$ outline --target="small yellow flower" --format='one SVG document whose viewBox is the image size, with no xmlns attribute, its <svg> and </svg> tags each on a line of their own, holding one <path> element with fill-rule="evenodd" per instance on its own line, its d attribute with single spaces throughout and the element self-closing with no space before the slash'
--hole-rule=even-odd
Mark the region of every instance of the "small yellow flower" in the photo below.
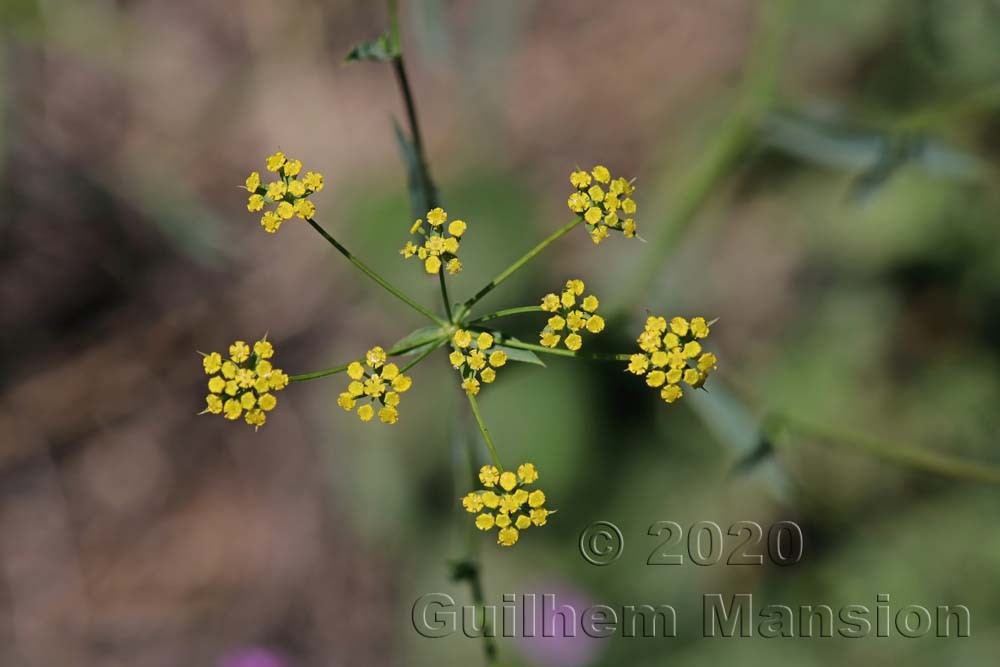
<svg viewBox="0 0 1000 667">
<path fill-rule="evenodd" d="M 286 161 L 286 157 L 282 152 L 278 151 L 267 158 L 266 162 L 267 168 L 270 171 L 276 172 L 283 166 Z"/>
<path fill-rule="evenodd" d="M 519 540 L 519 532 L 516 528 L 507 526 L 498 531 L 498 544 L 507 547 L 513 546 Z"/>
<path fill-rule="evenodd" d="M 694 339 L 708 336 L 708 324 L 703 316 L 690 319 L 675 317 L 668 322 L 664 317 L 647 317 L 644 331 L 636 338 L 642 353 L 630 355 L 627 371 L 644 377 L 648 386 L 660 389 L 660 396 L 667 403 L 675 402 L 683 397 L 682 381 L 694 388 L 702 388 L 716 364 L 715 354 L 703 352 L 702 344 Z"/>
<path fill-rule="evenodd" d="M 519 479 L 522 484 L 529 484 L 535 482 L 538 478 L 538 474 L 535 466 L 531 463 L 523 463 L 517 469 L 517 474 Z"/>
<path fill-rule="evenodd" d="M 570 178 L 570 182 L 575 188 L 582 189 L 587 188 L 591 183 L 591 176 L 585 171 L 579 170 L 571 173 Z"/>
<path fill-rule="evenodd" d="M 236 341 L 229 347 L 229 359 L 223 360 L 221 353 L 213 352 L 203 356 L 203 368 L 210 376 L 207 383 L 209 394 L 206 398 L 205 412 L 212 414 L 222 414 L 226 419 L 235 420 L 243 415 L 247 424 L 258 428 L 266 423 L 266 412 L 273 410 L 277 404 L 277 397 L 272 394 L 288 385 L 288 376 L 267 360 L 274 355 L 273 345 L 265 338 L 254 342 L 252 347 L 242 340 Z"/>
<path fill-rule="evenodd" d="M 481 493 L 471 492 L 462 498 L 462 503 L 467 512 L 472 513 L 478 513 L 484 506 Z"/>
<path fill-rule="evenodd" d="M 463 266 L 457 255 L 460 247 L 460 238 L 468 228 L 463 220 L 455 220 L 450 223 L 445 231 L 444 225 L 449 215 L 440 207 L 427 212 L 426 219 L 429 224 L 429 230 L 424 230 L 423 219 L 417 219 L 410 228 L 410 235 L 419 234 L 424 237 L 421 246 L 408 241 L 399 253 L 406 259 L 415 256 L 424 262 L 425 271 L 430 274 L 438 274 L 443 267 L 453 276 L 462 270 Z"/>
<path fill-rule="evenodd" d="M 364 422 L 370 421 L 376 413 L 374 408 L 379 407 L 377 414 L 382 423 L 393 424 L 398 421 L 399 415 L 397 408 L 400 402 L 400 394 L 408 390 L 412 382 L 411 378 L 403 374 L 395 363 L 387 363 L 387 354 L 382 347 L 376 346 L 367 351 L 363 360 L 350 363 L 346 370 L 351 380 L 346 391 L 341 393 L 338 398 L 338 405 L 348 412 L 353 411 L 357 406 L 357 416 Z M 367 399 L 358 406 L 358 399 Z"/>
<path fill-rule="evenodd" d="M 582 213 L 590 207 L 590 200 L 585 194 L 578 192 L 574 192 L 569 197 L 567 201 L 567 205 L 573 212 Z"/>
<path fill-rule="evenodd" d="M 698 368 L 702 371 L 707 373 L 708 371 L 713 370 L 716 366 L 717 361 L 716 356 L 712 353 L 705 353 L 698 359 Z"/>
<path fill-rule="evenodd" d="M 494 487 L 499 480 L 500 476 L 500 473 L 497 467 L 490 465 L 485 465 L 480 470 L 479 475 L 479 479 L 483 486 L 490 488 Z"/>
<path fill-rule="evenodd" d="M 623 178 L 612 179 L 610 172 L 606 167 L 599 165 L 593 168 L 589 174 L 584 171 L 573 171 L 570 176 L 570 181 L 576 190 L 567 198 L 567 206 L 575 213 L 583 215 L 587 231 L 594 243 L 598 244 L 609 236 L 609 230 L 621 231 L 626 238 L 636 237 L 636 221 L 631 217 L 621 222 L 618 211 L 630 216 L 636 212 L 636 202 L 629 197 L 634 190 L 630 182 Z"/>
<path fill-rule="evenodd" d="M 290 159 L 279 151 L 267 158 L 267 169 L 278 174 L 278 179 L 266 185 L 266 189 L 262 187 L 259 172 L 252 172 L 246 181 L 246 187 L 251 194 L 247 204 L 248 210 L 254 212 L 262 210 L 268 202 L 274 205 L 273 209 L 265 211 L 260 220 L 261 224 L 268 233 L 278 232 L 282 222 L 296 216 L 304 220 L 310 220 L 315 216 L 316 210 L 315 204 L 305 198 L 322 189 L 323 175 L 308 171 L 301 181 L 294 178 L 301 172 L 302 166 L 300 160 Z"/>
<path fill-rule="evenodd" d="M 385 362 L 387 357 L 384 349 L 379 346 L 375 346 L 366 353 L 365 360 L 368 365 L 373 368 L 378 368 Z"/>
<path fill-rule="evenodd" d="M 250 352 L 249 346 L 243 341 L 239 340 L 230 345 L 229 349 L 230 357 L 233 363 L 240 364 L 244 362 L 249 358 Z"/>
<path fill-rule="evenodd" d="M 603 183 L 608 183 L 611 178 L 610 172 L 604 165 L 598 165 L 593 168 L 592 173 L 594 180 Z"/>
<path fill-rule="evenodd" d="M 710 332 L 710 329 L 704 317 L 694 317 L 690 323 L 691 334 L 696 338 L 704 338 L 708 336 Z"/>
<path fill-rule="evenodd" d="M 270 182 L 267 187 L 267 197 L 273 201 L 278 202 L 282 200 L 287 192 L 287 184 L 283 181 L 279 181 Z"/>
<path fill-rule="evenodd" d="M 683 396 L 683 391 L 679 385 L 675 384 L 670 384 L 663 388 L 661 392 L 661 398 L 668 403 L 672 403 L 674 402 Z"/>
<path fill-rule="evenodd" d="M 261 181 L 260 174 L 254 170 L 247 178 L 245 182 L 245 186 L 248 191 L 255 194 L 261 185 Z"/>
<path fill-rule="evenodd" d="M 324 186 L 323 177 L 320 173 L 310 171 L 303 177 L 302 181 L 310 192 L 318 192 L 322 190 Z"/>
<path fill-rule="evenodd" d="M 605 327 L 605 321 L 600 315 L 593 315 L 587 319 L 585 326 L 588 332 L 595 334 L 600 333 Z"/>
<path fill-rule="evenodd" d="M 459 329 L 452 336 L 453 351 L 448 355 L 452 365 L 460 374 L 462 388 L 471 395 L 477 395 L 483 383 L 490 384 L 496 380 L 496 369 L 505 365 L 507 358 L 506 352 L 494 348 L 495 337 L 490 332 L 481 332 L 474 337 L 469 330 Z"/>
<path fill-rule="evenodd" d="M 503 471 L 492 465 L 483 466 L 479 473 L 479 480 L 483 487 L 462 497 L 461 502 L 466 512 L 476 515 L 474 523 L 479 530 L 487 531 L 497 528 L 497 544 L 510 547 L 517 542 L 522 532 L 532 527 L 545 526 L 551 512 L 545 508 L 546 496 L 541 489 L 530 490 L 526 487 L 536 482 L 539 476 L 535 466 L 529 462 L 517 466 L 517 472 Z M 494 491 L 497 485 L 507 493 L 500 495 Z"/>
<path fill-rule="evenodd" d="M 566 282 L 565 289 L 558 295 L 551 293 L 542 298 L 541 310 L 555 314 L 547 320 L 545 328 L 539 334 L 540 345 L 554 349 L 561 340 L 566 348 L 572 351 L 580 350 L 584 339 L 578 332 L 585 330 L 593 334 L 600 333 L 605 327 L 605 321 L 595 313 L 599 306 L 599 301 L 595 295 L 583 296 L 585 290 L 584 281 L 577 279 L 571 279 Z M 563 337 L 561 333 L 567 327 L 571 333 Z M 583 310 L 577 309 L 577 299 L 583 295 L 579 306 Z"/>
<path fill-rule="evenodd" d="M 518 483 L 516 475 L 512 472 L 506 471 L 501 474 L 499 480 L 500 486 L 505 490 L 509 492 L 515 489 Z"/>
<path fill-rule="evenodd" d="M 686 319 L 679 317 L 675 317 L 670 320 L 670 327 L 672 332 L 678 336 L 686 336 L 689 330 L 689 325 Z"/>
<path fill-rule="evenodd" d="M 294 208 L 295 215 L 301 219 L 308 220 L 314 217 L 316 212 L 316 207 L 312 202 L 304 199 L 301 199 L 295 203 Z"/>
<path fill-rule="evenodd" d="M 631 354 L 629 365 L 627 370 L 632 373 L 638 375 L 642 375 L 648 366 L 649 360 L 647 356 L 642 354 Z"/>
<path fill-rule="evenodd" d="M 546 332 L 542 331 L 540 335 L 540 344 L 546 347 L 555 348 L 558 344 L 561 338 L 561 336 L 551 332 Z"/>
<path fill-rule="evenodd" d="M 222 364 L 222 356 L 217 352 L 213 352 L 203 356 L 203 368 L 207 374 L 213 374 L 220 371 Z"/>
<path fill-rule="evenodd" d="M 472 342 L 472 335 L 469 331 L 459 329 L 453 336 L 453 340 L 454 344 L 461 348 L 468 348 Z"/>
<path fill-rule="evenodd" d="M 442 208 L 438 207 L 428 212 L 426 218 L 431 225 L 436 227 L 441 225 L 448 219 L 448 215 Z"/>
</svg>

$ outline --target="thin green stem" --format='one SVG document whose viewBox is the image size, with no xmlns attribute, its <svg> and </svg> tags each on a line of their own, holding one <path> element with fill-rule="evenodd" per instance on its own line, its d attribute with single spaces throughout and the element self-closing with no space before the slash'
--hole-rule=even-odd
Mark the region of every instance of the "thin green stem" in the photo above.
<svg viewBox="0 0 1000 667">
<path fill-rule="evenodd" d="M 387 291 L 412 308 L 441 326 L 445 326 L 449 323 L 442 319 L 403 293 L 356 257 L 314 220 L 310 218 L 306 221 L 329 243 L 358 268 Z"/>
<path fill-rule="evenodd" d="M 428 338 L 427 340 L 416 341 L 406 346 L 397 348 L 393 348 L 386 352 L 387 356 L 398 356 L 404 354 L 424 345 L 436 342 L 438 344 L 432 346 L 422 353 L 415 359 L 401 369 L 400 372 L 404 372 L 418 363 L 432 352 L 440 347 L 448 341 L 448 336 Z M 344 364 L 332 368 L 305 374 L 290 376 L 289 380 L 293 382 L 305 381 L 325 377 L 343 372 L 348 368 L 349 364 Z"/>
<path fill-rule="evenodd" d="M 411 188 L 415 188 L 420 194 L 421 203 L 419 207 L 413 200 L 411 213 L 415 217 L 423 216 L 428 211 L 440 205 L 436 187 L 431 176 L 417 113 L 415 101 L 402 53 L 401 45 L 398 41 L 398 27 L 394 28 L 398 54 L 392 61 L 393 68 L 398 86 L 403 99 L 414 152 L 416 159 L 416 167 L 411 173 Z M 438 273 L 438 281 L 446 316 L 449 321 L 453 321 L 450 296 L 449 298 L 446 278 L 443 268 Z M 394 7 L 390 6 L 390 15 L 393 23 L 398 23 Z"/>
<path fill-rule="evenodd" d="M 472 306 L 521 268 L 552 243 L 560 238 L 583 221 L 583 216 L 579 216 L 546 238 L 509 266 L 463 304 L 458 315 L 459 320 L 468 313 Z"/>
<path fill-rule="evenodd" d="M 467 394 L 471 408 L 489 451 L 494 464 L 502 473 L 504 469 L 494 444 L 480 412 L 476 398 L 471 394 Z"/>
<path fill-rule="evenodd" d="M 346 364 L 334 367 L 329 369 L 303 374 L 289 376 L 289 382 L 301 382 L 324 377 L 340 373 L 346 371 L 349 364 Z"/>
<path fill-rule="evenodd" d="M 539 306 L 525 306 L 500 310 L 483 316 L 469 322 L 469 325 L 479 324 L 484 322 L 509 316 L 525 313 L 538 312 L 546 312 Z"/>
<path fill-rule="evenodd" d="M 590 360 L 611 361 L 628 361 L 631 355 L 627 353 L 616 354 L 612 353 L 605 353 L 573 351 L 561 348 L 550 348 L 543 346 L 509 339 L 501 340 L 501 344 L 505 346 L 559 356 L 571 357 Z"/>
<path fill-rule="evenodd" d="M 888 442 L 866 434 L 854 433 L 825 425 L 817 424 L 789 414 L 771 413 L 779 427 L 783 426 L 789 430 L 814 437 L 820 442 L 829 446 L 843 445 L 893 463 L 951 478 L 996 484 L 1000 484 L 1000 468 L 932 451 L 906 444 Z"/>
</svg>

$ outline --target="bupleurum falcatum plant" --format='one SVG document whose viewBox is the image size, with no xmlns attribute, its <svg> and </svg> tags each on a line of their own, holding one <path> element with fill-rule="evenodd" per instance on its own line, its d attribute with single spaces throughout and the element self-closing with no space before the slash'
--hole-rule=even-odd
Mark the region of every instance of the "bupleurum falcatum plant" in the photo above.
<svg viewBox="0 0 1000 667">
<path fill-rule="evenodd" d="M 337 399 L 338 406 L 375 428 L 407 420 L 403 395 L 418 382 L 409 372 L 438 349 L 456 372 L 455 383 L 466 395 L 490 460 L 466 437 L 470 474 L 455 502 L 469 533 L 488 532 L 501 547 L 511 547 L 553 517 L 537 469 L 529 462 L 505 469 L 476 400 L 478 395 L 503 377 L 508 362 L 537 362 L 536 353 L 614 362 L 670 405 L 704 388 L 719 361 L 707 345 L 712 322 L 698 313 L 689 318 L 648 313 L 633 350 L 616 354 L 589 351 L 606 328 L 598 297 L 586 290 L 583 278 L 564 278 L 540 288 L 538 304 L 510 308 L 476 316 L 472 312 L 480 300 L 565 234 L 580 226 L 598 246 L 610 238 L 638 239 L 636 184 L 601 165 L 570 170 L 566 204 L 575 217 L 531 249 L 464 302 L 451 302 L 447 278 L 463 270 L 459 248 L 476 230 L 476 223 L 448 217 L 431 179 L 400 44 L 395 0 L 387 0 L 390 20 L 388 33 L 354 48 L 347 58 L 391 64 L 405 105 L 409 134 L 395 128 L 408 168 L 412 221 L 400 220 L 399 254 L 418 272 L 439 283 L 443 314 L 419 304 L 351 253 L 318 222 L 316 195 L 324 189 L 323 176 L 279 151 L 267 157 L 263 171 L 252 171 L 245 180 L 246 206 L 267 233 L 275 234 L 286 224 L 307 224 L 364 274 L 432 323 L 386 348 L 359 340 L 359 358 L 334 368 L 290 376 L 277 367 L 275 348 L 265 335 L 251 344 L 239 339 L 228 346 L 228 354 L 213 352 L 202 355 L 207 387 L 203 412 L 258 428 L 266 424 L 290 382 L 300 382 L 345 373 L 348 379 Z M 760 29 L 736 104 L 707 149 L 686 171 L 689 177 L 678 191 L 673 211 L 642 263 L 631 271 L 623 292 L 632 296 L 652 280 L 671 244 L 747 154 L 758 149 L 758 128 L 776 106 L 777 70 L 795 2 L 760 3 Z M 737 409 L 726 413 L 758 437 L 762 447 L 747 460 L 756 460 L 789 433 L 806 435 L 828 444 L 842 444 L 897 464 L 958 479 L 1000 483 L 1000 470 L 981 463 L 819 424 L 768 407 L 759 426 Z M 451 565 L 454 580 L 467 582 L 477 609 L 487 663 L 496 662 L 496 644 L 488 627 L 477 543 L 469 540 L 464 557 Z M 538 318 L 538 343 L 521 342 L 490 323 L 520 314 Z"/>
<path fill-rule="evenodd" d="M 409 373 L 439 348 L 456 373 L 455 384 L 464 392 L 488 453 L 488 462 L 478 461 L 478 451 L 468 453 L 473 469 L 467 494 L 455 501 L 472 516 L 469 527 L 493 534 L 500 547 L 513 547 L 529 529 L 545 526 L 554 513 L 538 483 L 541 475 L 529 461 L 507 469 L 489 432 L 476 398 L 487 386 L 499 381 L 508 362 L 540 363 L 535 353 L 619 363 L 623 373 L 637 374 L 669 404 L 679 399 L 685 391 L 703 388 L 717 361 L 703 346 L 711 324 L 702 317 L 649 317 L 636 342 L 641 352 L 601 353 L 582 350 L 606 330 L 598 297 L 588 292 L 582 278 L 564 278 L 556 291 L 539 290 L 539 302 L 478 315 L 472 313 L 479 302 L 561 237 L 581 226 L 596 245 L 616 235 L 627 242 L 637 238 L 635 182 L 601 165 L 569 171 L 566 205 L 574 217 L 511 264 L 465 301 L 453 303 L 448 292 L 448 276 L 461 272 L 460 245 L 476 234 L 476 223 L 453 217 L 440 204 L 429 171 L 398 39 L 394 2 L 389 2 L 392 28 L 381 39 L 355 47 L 347 59 L 383 61 L 392 64 L 405 102 L 410 136 L 396 128 L 409 168 L 412 219 L 398 222 L 401 261 L 415 260 L 415 272 L 438 282 L 442 298 L 440 314 L 417 302 L 354 255 L 317 221 L 321 213 L 314 199 L 324 186 L 324 176 L 279 150 L 265 158 L 263 171 L 252 171 L 245 180 L 246 206 L 267 234 L 276 234 L 286 224 L 306 224 L 370 279 L 431 322 L 386 349 L 372 341 L 359 341 L 360 357 L 333 368 L 289 376 L 274 366 L 275 347 L 264 336 L 251 345 L 238 340 L 229 347 L 228 359 L 218 352 L 203 354 L 203 368 L 208 377 L 204 412 L 259 428 L 265 425 L 277 404 L 276 393 L 288 385 L 344 373 L 348 379 L 335 402 L 363 422 L 390 425 L 407 419 L 402 396 L 421 380 Z M 499 320 L 522 313 L 538 318 L 538 344 L 520 341 L 496 325 Z M 483 605 L 478 563 L 471 554 L 455 566 L 454 578 L 469 580 L 477 605 Z M 495 646 L 486 638 L 487 656 L 495 656 Z"/>
</svg>

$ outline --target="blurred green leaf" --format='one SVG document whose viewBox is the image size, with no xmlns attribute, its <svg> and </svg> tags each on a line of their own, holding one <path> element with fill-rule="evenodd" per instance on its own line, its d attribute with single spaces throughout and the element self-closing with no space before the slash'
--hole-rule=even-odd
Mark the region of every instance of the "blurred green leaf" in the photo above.
<svg viewBox="0 0 1000 667">
<path fill-rule="evenodd" d="M 821 166 L 862 172 L 855 184 L 853 194 L 860 199 L 869 196 L 888 182 L 901 166 L 912 163 L 933 176 L 960 180 L 974 178 L 982 173 L 982 161 L 974 155 L 951 147 L 920 133 L 902 132 L 897 129 L 874 130 L 859 128 L 844 122 L 788 113 L 775 113 L 764 119 L 761 129 L 761 140 L 765 145 L 807 162 Z"/>
<path fill-rule="evenodd" d="M 394 132 L 407 172 L 407 182 L 412 216 L 418 217 L 438 205 L 436 193 L 433 183 L 425 182 L 424 172 L 421 165 L 421 158 L 412 141 L 406 134 L 398 122 L 393 119 Z"/>
<path fill-rule="evenodd" d="M 399 51 L 392 42 L 388 34 L 383 34 L 376 39 L 356 44 L 348 53 L 345 58 L 346 62 L 363 61 L 388 62 L 399 55 Z"/>
<path fill-rule="evenodd" d="M 438 326 L 433 325 L 416 329 L 394 343 L 390 349 L 406 349 L 406 351 L 401 353 L 404 356 L 414 355 L 427 350 L 437 344 L 448 334 Z"/>
</svg>

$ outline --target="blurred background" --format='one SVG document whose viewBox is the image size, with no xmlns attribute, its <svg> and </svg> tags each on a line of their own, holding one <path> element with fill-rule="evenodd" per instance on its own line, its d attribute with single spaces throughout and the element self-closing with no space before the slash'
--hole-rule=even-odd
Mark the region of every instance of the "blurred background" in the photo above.
<svg viewBox="0 0 1000 667">
<path fill-rule="evenodd" d="M 910 448 L 973 462 L 960 476 L 995 476 L 1000 334 L 1000 2 L 989 0 L 544 2 L 402 2 L 403 40 L 434 174 L 447 210 L 471 223 L 453 293 L 462 298 L 567 219 L 568 172 L 597 163 L 637 179 L 641 244 L 616 237 L 596 248 L 581 230 L 563 239 L 483 303 L 496 308 L 530 304 L 571 277 L 581 277 L 614 316 L 599 348 L 629 351 L 647 313 L 720 317 L 710 340 L 721 366 L 705 392 L 669 406 L 618 365 L 551 358 L 547 367 L 511 363 L 480 401 L 505 462 L 534 461 L 556 516 L 506 551 L 477 533 L 486 598 L 499 605 L 501 593 L 551 592 L 576 605 L 673 604 L 679 613 L 677 639 L 500 641 L 500 665 L 773 665 L 991 664 L 1000 646 L 1000 543 L 995 486 L 930 472 L 949 465 Z M 469 603 L 468 586 L 449 580 L 471 522 L 456 500 L 469 489 L 454 444 L 474 435 L 443 352 L 416 368 L 399 425 L 363 424 L 335 406 L 344 376 L 291 385 L 263 430 L 202 415 L 204 378 L 198 353 L 268 333 L 283 369 L 298 374 L 353 360 L 374 344 L 387 346 L 424 322 L 360 275 L 306 226 L 289 223 L 275 237 L 263 233 L 238 187 L 276 146 L 327 176 L 318 217 L 346 246 L 429 305 L 438 287 L 397 255 L 412 217 L 392 122 L 403 110 L 389 65 L 342 62 L 351 45 L 378 35 L 387 24 L 383 3 L 357 0 L 3 0 L 0 17 L 0 665 L 279 667 L 484 664 L 479 639 L 421 639 L 409 621 L 414 599 L 435 591 Z M 760 604 L 874 605 L 879 592 L 901 605 L 965 604 L 972 614 L 972 638 L 705 640 L 700 631 L 702 593 L 753 592 Z M 660 540 L 645 533 L 657 521 L 798 522 L 805 534 L 803 562 L 788 567 L 646 566 Z M 578 533 L 599 518 L 616 522 L 625 536 L 624 556 L 610 567 L 593 567 L 578 554 Z M 532 340 L 539 326 L 530 316 L 509 322 L 512 332 Z"/>
</svg>

